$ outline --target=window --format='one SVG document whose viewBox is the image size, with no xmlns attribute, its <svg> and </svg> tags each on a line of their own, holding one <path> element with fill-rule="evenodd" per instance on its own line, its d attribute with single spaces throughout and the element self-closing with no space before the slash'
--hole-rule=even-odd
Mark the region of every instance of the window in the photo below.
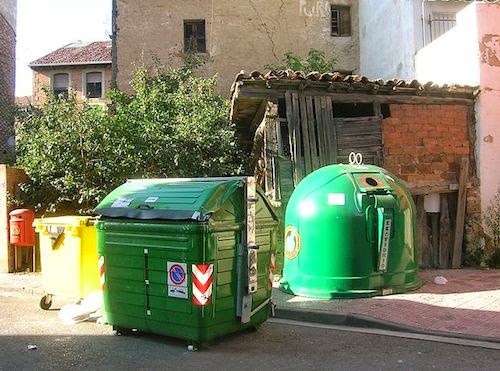
<svg viewBox="0 0 500 371">
<path fill-rule="evenodd" d="M 428 21 L 430 29 L 430 41 L 433 41 L 448 31 L 455 26 L 456 22 L 456 13 L 438 13 L 434 12 L 429 15 L 429 21 Z"/>
<path fill-rule="evenodd" d="M 351 26 L 350 7 L 344 6 L 331 5 L 331 36 L 351 36 Z"/>
<path fill-rule="evenodd" d="M 58 73 L 53 75 L 52 80 L 52 90 L 54 95 L 57 96 L 61 95 L 65 98 L 69 97 L 68 96 L 69 78 L 69 74 L 67 73 Z"/>
<path fill-rule="evenodd" d="M 88 98 L 103 98 L 102 83 L 102 72 L 91 72 L 86 74 L 85 78 L 86 96 Z"/>
<path fill-rule="evenodd" d="M 206 20 L 195 20 L 191 21 L 184 21 L 184 52 L 206 53 L 206 50 L 205 21 Z"/>
</svg>

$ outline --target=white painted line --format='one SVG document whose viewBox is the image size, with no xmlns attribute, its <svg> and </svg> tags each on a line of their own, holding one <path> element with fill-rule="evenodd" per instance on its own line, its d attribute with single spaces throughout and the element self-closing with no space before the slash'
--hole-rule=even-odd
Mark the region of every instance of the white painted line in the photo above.
<svg viewBox="0 0 500 371">
<path fill-rule="evenodd" d="M 343 326 L 299 321 L 275 318 L 270 318 L 268 322 L 279 324 L 299 326 L 315 328 L 328 329 L 348 332 L 369 334 L 395 337 L 426 341 L 431 341 L 450 344 L 473 347 L 476 347 L 488 349 L 500 350 L 500 343 L 484 341 L 432 335 L 395 331 L 376 329 Z"/>
</svg>

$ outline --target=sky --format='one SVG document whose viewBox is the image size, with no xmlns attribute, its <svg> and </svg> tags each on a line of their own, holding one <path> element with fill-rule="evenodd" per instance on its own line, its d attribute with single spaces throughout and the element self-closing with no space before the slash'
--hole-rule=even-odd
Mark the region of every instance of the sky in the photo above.
<svg viewBox="0 0 500 371">
<path fill-rule="evenodd" d="M 111 0 L 17 0 L 17 32 L 16 61 L 16 96 L 30 96 L 32 92 L 32 70 L 28 67 L 29 63 L 63 46 L 76 41 L 97 41 L 108 40 L 111 33 Z"/>
</svg>

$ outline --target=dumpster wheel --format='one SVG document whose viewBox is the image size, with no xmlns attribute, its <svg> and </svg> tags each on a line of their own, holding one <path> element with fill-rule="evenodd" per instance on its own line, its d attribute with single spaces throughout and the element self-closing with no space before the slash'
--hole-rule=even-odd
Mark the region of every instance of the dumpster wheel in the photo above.
<svg viewBox="0 0 500 371">
<path fill-rule="evenodd" d="M 48 310 L 51 307 L 52 303 L 52 295 L 48 294 L 45 294 L 41 299 L 39 304 L 40 308 L 44 310 Z"/>
<path fill-rule="evenodd" d="M 133 331 L 133 330 L 126 328 L 118 326 L 113 326 L 113 331 L 115 335 L 120 336 L 128 336 L 132 335 Z"/>
</svg>

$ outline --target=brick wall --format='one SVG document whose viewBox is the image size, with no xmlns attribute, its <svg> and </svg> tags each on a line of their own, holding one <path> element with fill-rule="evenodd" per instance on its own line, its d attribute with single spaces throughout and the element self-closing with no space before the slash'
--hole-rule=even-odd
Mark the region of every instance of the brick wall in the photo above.
<svg viewBox="0 0 500 371">
<path fill-rule="evenodd" d="M 469 122 L 469 107 L 461 105 L 428 105 L 394 104 L 390 106 L 390 117 L 383 119 L 384 155 L 384 167 L 405 181 L 411 186 L 419 186 L 441 184 L 449 184 L 458 182 L 461 157 L 470 156 L 469 185 L 467 193 L 466 225 L 465 242 L 466 246 L 471 246 L 481 233 L 481 216 L 479 182 L 476 176 L 474 156 L 473 156 L 475 140 L 473 123 Z"/>
<path fill-rule="evenodd" d="M 471 149 L 468 136 L 468 106 L 450 105 L 418 105 L 404 104 L 402 105 L 390 105 L 390 117 L 383 120 L 384 132 L 384 163 L 386 168 L 402 179 L 412 184 L 418 185 L 446 181 L 451 182 L 457 179 L 457 175 L 461 157 L 470 155 Z"/>
<path fill-rule="evenodd" d="M 14 147 L 14 130 L 13 125 L 15 76 L 15 34 L 14 30 L 1 13 L 0 16 L 0 163 L 5 163 L 13 161 Z"/>
</svg>

